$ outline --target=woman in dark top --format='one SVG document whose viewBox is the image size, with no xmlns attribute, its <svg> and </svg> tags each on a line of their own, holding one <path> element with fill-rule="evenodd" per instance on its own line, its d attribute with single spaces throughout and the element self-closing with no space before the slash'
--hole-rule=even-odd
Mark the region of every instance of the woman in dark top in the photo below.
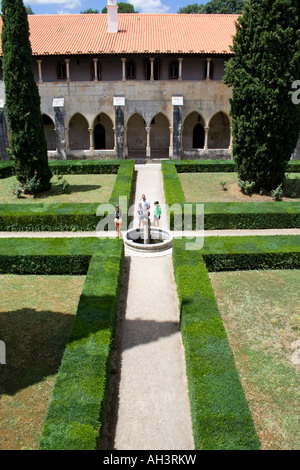
<svg viewBox="0 0 300 470">
<path fill-rule="evenodd" d="M 116 205 L 115 210 L 114 216 L 114 220 L 117 232 L 118 237 L 120 237 L 120 227 L 122 223 L 122 214 L 119 205 Z"/>
</svg>

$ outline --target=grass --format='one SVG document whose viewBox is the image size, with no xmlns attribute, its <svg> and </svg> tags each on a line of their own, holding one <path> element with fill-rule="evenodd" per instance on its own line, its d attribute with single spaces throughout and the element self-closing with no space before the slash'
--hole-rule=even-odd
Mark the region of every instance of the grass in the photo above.
<svg viewBox="0 0 300 470">
<path fill-rule="evenodd" d="M 238 177 L 236 173 L 223 173 L 179 173 L 179 179 L 181 183 L 185 197 L 186 202 L 264 202 L 273 200 L 269 194 L 259 195 L 261 194 L 246 195 L 242 193 L 238 185 Z M 298 173 L 288 173 L 286 182 L 283 201 L 300 201 L 300 178 Z M 225 183 L 224 188 L 221 183 Z"/>
<path fill-rule="evenodd" d="M 55 380 L 64 350 L 68 334 L 73 322 L 73 315 L 75 315 L 80 294 L 85 280 L 85 276 L 70 276 L 0 275 L 1 293 L 1 302 L 0 323 L 1 339 L 6 345 L 6 366 L 1 365 L 0 388 L 0 449 L 5 450 L 11 450 L 38 449 L 39 442 L 47 409 L 51 398 Z"/>
<path fill-rule="evenodd" d="M 300 338 L 300 298 L 299 294 L 300 270 L 271 271 L 242 271 L 211 273 L 210 277 L 218 303 L 219 308 L 235 358 L 236 363 L 262 448 L 266 450 L 300 450 L 300 439 L 298 423 L 299 406 L 299 364 L 297 364 L 297 342 Z"/>
<path fill-rule="evenodd" d="M 33 199 L 31 195 L 25 197 L 17 198 L 14 191 L 18 185 L 16 177 L 14 176 L 8 178 L 0 179 L 0 204 L 41 203 L 96 203 L 107 202 L 110 198 L 116 179 L 116 175 L 112 174 L 86 174 L 84 175 L 67 175 L 62 178 L 68 183 L 68 188 L 66 192 L 62 191 L 61 181 L 56 174 L 51 178 L 52 186 L 51 190 L 37 195 Z"/>
</svg>

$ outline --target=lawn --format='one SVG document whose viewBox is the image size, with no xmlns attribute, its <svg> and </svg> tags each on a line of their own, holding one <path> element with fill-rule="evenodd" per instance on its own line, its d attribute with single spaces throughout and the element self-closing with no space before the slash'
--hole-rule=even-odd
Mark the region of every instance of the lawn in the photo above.
<svg viewBox="0 0 300 470">
<path fill-rule="evenodd" d="M 259 195 L 261 194 L 246 195 L 242 193 L 238 185 L 238 177 L 236 173 L 223 173 L 180 173 L 178 174 L 182 187 L 185 196 L 186 202 L 258 202 L 273 201 L 272 197 L 268 194 Z M 300 176 L 296 173 L 289 173 L 286 180 L 283 201 L 300 201 Z M 224 190 L 221 183 L 224 183 Z"/>
<path fill-rule="evenodd" d="M 109 201 L 116 179 L 116 175 L 112 174 L 86 174 L 82 175 L 66 175 L 60 180 L 56 174 L 51 178 L 52 186 L 51 190 L 37 195 L 33 198 L 29 194 L 18 199 L 14 192 L 18 185 L 16 177 L 14 176 L 0 180 L 0 204 L 23 203 L 42 203 L 100 203 Z M 63 181 L 68 183 L 65 191 L 62 186 Z"/>
<path fill-rule="evenodd" d="M 274 270 L 270 271 L 243 271 L 210 273 L 211 280 L 228 337 L 261 444 L 263 450 L 300 450 L 300 441 L 298 419 L 299 415 L 300 323 L 300 296 L 299 292 L 300 278 L 300 270 Z"/>
<path fill-rule="evenodd" d="M 70 276 L 0 275 L 1 294 L 0 315 L 0 325 L 1 339 L 6 345 L 6 365 L 1 365 L 0 388 L 0 450 L 11 450 L 38 449 L 39 442 L 47 409 L 49 405 L 56 376 L 66 344 L 68 334 L 72 324 L 84 282 L 86 276 Z"/>
</svg>

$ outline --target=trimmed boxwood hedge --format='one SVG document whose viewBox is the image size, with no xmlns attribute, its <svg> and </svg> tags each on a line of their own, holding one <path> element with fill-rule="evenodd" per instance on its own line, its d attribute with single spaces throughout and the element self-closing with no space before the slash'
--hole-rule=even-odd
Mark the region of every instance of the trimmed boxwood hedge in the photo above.
<svg viewBox="0 0 300 470">
<path fill-rule="evenodd" d="M 298 202 L 207 202 L 189 203 L 185 202 L 185 196 L 178 175 L 178 171 L 183 172 L 193 171 L 197 167 L 199 171 L 222 171 L 221 167 L 227 168 L 235 162 L 211 161 L 182 161 L 178 162 L 166 161 L 162 161 L 162 170 L 164 189 L 166 202 L 170 209 L 170 230 L 182 230 L 174 227 L 174 215 L 180 213 L 192 213 L 192 225 L 183 227 L 186 230 L 196 230 L 196 204 L 204 204 L 204 230 L 241 229 L 262 229 L 285 228 L 300 228 L 300 207 Z M 290 162 L 290 166 L 294 165 L 296 170 L 298 163 Z M 171 207 L 176 204 L 176 209 Z"/>
<path fill-rule="evenodd" d="M 96 211 L 100 204 L 94 203 L 76 203 L 72 204 L 68 203 L 43 203 L 31 204 L 4 204 L 0 205 L 0 231 L 91 231 L 96 230 L 97 225 L 104 216 L 96 216 Z M 117 171 L 117 176 L 110 199 L 108 203 L 115 206 L 118 202 L 120 196 L 127 197 L 129 207 L 134 173 L 134 160 L 119 160 L 114 162 L 100 161 L 91 162 L 83 161 L 69 161 L 55 162 L 56 165 L 65 166 L 72 173 L 78 172 L 77 174 L 93 172 L 97 173 L 99 171 L 103 173 L 108 172 L 112 173 Z"/>
<path fill-rule="evenodd" d="M 207 271 L 240 269 L 285 268 L 300 268 L 300 236 L 252 237 L 210 237 L 205 239 L 204 247 L 197 251 L 186 251 L 186 244 L 191 242 L 186 239 L 173 239 L 173 264 L 180 306 L 180 325 L 184 344 L 195 448 L 202 450 L 251 450 L 259 449 L 260 445 L 243 391 L 230 347 Z"/>
<path fill-rule="evenodd" d="M 49 160 L 49 165 L 53 174 L 117 174 L 119 167 L 123 160 L 58 160 L 53 161 Z M 14 168 L 15 168 L 14 161 L 4 161 L 0 163 L 0 179 L 12 176 L 15 173 Z"/>
<path fill-rule="evenodd" d="M 40 444 L 41 450 L 94 450 L 99 448 L 107 397 L 110 368 L 110 356 L 113 343 L 116 315 L 119 297 L 119 286 L 124 253 L 123 242 L 118 239 L 105 240 L 101 239 L 27 239 L 4 239 L 0 241 L 0 273 L 58 274 L 86 274 L 86 278 L 60 367 L 45 421 Z"/>
<path fill-rule="evenodd" d="M 199 172 L 236 172 L 236 163 L 232 160 L 181 160 L 179 161 L 174 161 L 174 163 L 178 173 Z M 300 173 L 300 160 L 293 160 L 288 162 L 287 167 L 287 172 L 291 172 Z"/>
<path fill-rule="evenodd" d="M 255 202 L 251 203 L 245 202 L 204 202 L 204 230 L 249 229 L 300 228 L 300 207 L 298 202 L 277 202 Z M 170 229 L 174 231 L 174 218 L 177 214 L 192 213 L 191 224 L 186 224 L 185 230 L 196 230 L 196 207 L 197 203 L 185 203 L 183 204 L 176 204 L 174 210 L 170 206 Z"/>
<path fill-rule="evenodd" d="M 5 162 L 0 162 L 0 179 L 6 178 L 12 176 L 14 173 L 14 162 L 10 161 L 3 161 Z"/>
</svg>

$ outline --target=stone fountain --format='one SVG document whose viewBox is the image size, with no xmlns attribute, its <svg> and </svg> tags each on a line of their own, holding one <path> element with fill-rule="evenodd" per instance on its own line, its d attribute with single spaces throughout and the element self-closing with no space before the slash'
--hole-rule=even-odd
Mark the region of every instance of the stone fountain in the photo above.
<svg viewBox="0 0 300 470">
<path fill-rule="evenodd" d="M 149 253 L 147 254 L 162 252 L 171 249 L 173 237 L 170 231 L 157 227 L 151 226 L 150 219 L 150 211 L 144 211 L 144 224 L 142 228 L 137 228 L 131 229 L 124 233 L 123 237 L 125 246 L 131 250 L 142 253 Z"/>
</svg>

